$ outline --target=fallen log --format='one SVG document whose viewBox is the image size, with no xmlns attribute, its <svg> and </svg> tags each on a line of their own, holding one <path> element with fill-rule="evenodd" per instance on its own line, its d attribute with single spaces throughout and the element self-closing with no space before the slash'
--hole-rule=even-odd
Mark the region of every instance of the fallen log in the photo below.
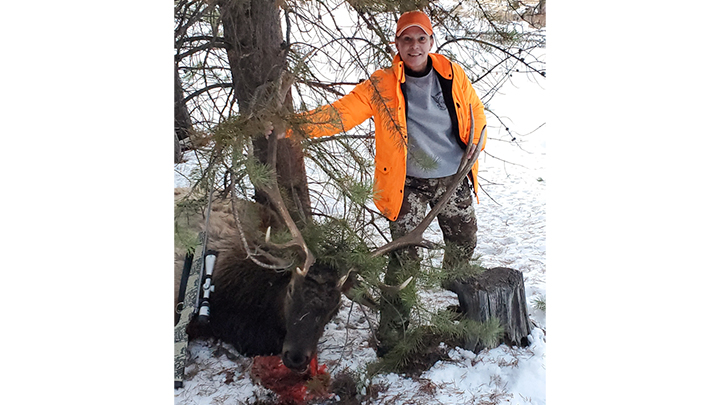
<svg viewBox="0 0 720 405">
<path fill-rule="evenodd" d="M 530 333 L 531 325 L 528 315 L 522 272 L 516 270 L 502 267 L 497 267 L 485 271 L 476 276 L 455 280 L 445 287 L 458 295 L 460 310 L 466 318 L 483 323 L 487 321 L 492 317 L 498 319 L 504 328 L 504 337 L 497 344 L 504 343 L 509 346 L 516 346 L 525 347 L 529 345 L 528 337 Z M 464 348 L 477 353 L 486 347 L 478 335 L 472 335 L 465 340 Z M 487 347 L 491 349 L 495 347 Z"/>
</svg>

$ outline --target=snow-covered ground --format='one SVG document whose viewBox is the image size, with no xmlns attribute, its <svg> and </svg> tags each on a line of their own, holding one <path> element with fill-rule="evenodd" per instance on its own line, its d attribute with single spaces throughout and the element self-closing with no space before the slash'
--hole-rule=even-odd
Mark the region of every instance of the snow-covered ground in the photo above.
<svg viewBox="0 0 720 405">
<path fill-rule="evenodd" d="M 368 345 L 372 335 L 367 322 L 376 323 L 375 315 L 361 309 L 343 297 L 343 304 L 338 314 L 327 326 L 319 345 L 318 361 L 327 365 L 332 376 L 342 372 L 351 372 L 360 382 L 360 392 L 367 404 L 545 404 L 545 363 L 546 341 L 545 312 L 536 308 L 535 301 L 545 297 L 545 190 L 548 180 L 545 170 L 545 133 L 543 111 L 544 93 L 542 87 L 522 76 L 513 79 L 486 107 L 504 115 L 502 126 L 489 114 L 489 140 L 486 149 L 493 157 L 481 154 L 480 183 L 492 199 L 483 194 L 475 207 L 478 220 L 478 244 L 476 251 L 485 267 L 506 266 L 523 272 L 530 317 L 536 326 L 530 337 L 531 345 L 526 348 L 512 348 L 505 345 L 476 354 L 459 348 L 449 349 L 450 360 L 438 362 L 417 379 L 394 374 L 382 374 L 369 379 L 365 375 L 365 366 L 376 359 L 375 351 Z M 253 383 L 249 375 L 251 360 L 239 355 L 230 345 L 198 341 L 190 343 L 185 387 L 175 390 L 175 405 L 234 404 L 272 398 L 271 392 Z M 424 304 L 442 306 L 457 302 L 457 296 L 452 292 L 437 290 L 421 294 Z M 427 238 L 441 242 L 441 233 L 435 221 L 425 234 Z M 506 124 L 518 141 L 512 143 L 505 129 Z M 182 178 L 178 176 L 176 185 L 183 185 Z"/>
</svg>

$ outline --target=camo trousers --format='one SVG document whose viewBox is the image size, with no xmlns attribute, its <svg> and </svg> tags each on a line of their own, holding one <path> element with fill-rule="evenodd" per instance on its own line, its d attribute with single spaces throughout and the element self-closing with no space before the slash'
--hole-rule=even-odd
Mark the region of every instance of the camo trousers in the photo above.
<svg viewBox="0 0 720 405">
<path fill-rule="evenodd" d="M 477 221 L 472 203 L 472 190 L 466 177 L 437 217 L 446 247 L 442 266 L 444 270 L 467 264 L 473 254 L 476 244 Z M 390 222 L 390 230 L 393 241 L 411 231 L 420 223 L 427 213 L 428 206 L 433 207 L 447 189 L 453 176 L 441 178 L 426 179 L 406 177 L 404 198 L 397 221 Z M 408 324 L 411 303 L 414 299 L 415 290 L 414 281 L 399 295 L 391 296 L 387 294 L 383 296 L 380 311 L 381 317 L 378 333 L 383 351 L 389 350 L 400 339 Z M 417 276 L 420 269 L 420 259 L 418 248 L 412 247 L 391 252 L 384 283 L 397 286 L 411 276 Z"/>
</svg>

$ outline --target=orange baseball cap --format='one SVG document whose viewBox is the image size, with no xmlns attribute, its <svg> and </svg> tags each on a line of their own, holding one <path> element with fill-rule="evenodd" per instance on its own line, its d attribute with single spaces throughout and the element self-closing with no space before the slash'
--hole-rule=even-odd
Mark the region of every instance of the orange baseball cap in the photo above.
<svg viewBox="0 0 720 405">
<path fill-rule="evenodd" d="M 401 15 L 397 23 L 396 36 L 397 37 L 406 29 L 413 26 L 416 26 L 420 28 L 428 35 L 432 35 L 433 33 L 430 20 L 428 16 L 424 12 L 420 11 L 410 11 Z"/>
</svg>

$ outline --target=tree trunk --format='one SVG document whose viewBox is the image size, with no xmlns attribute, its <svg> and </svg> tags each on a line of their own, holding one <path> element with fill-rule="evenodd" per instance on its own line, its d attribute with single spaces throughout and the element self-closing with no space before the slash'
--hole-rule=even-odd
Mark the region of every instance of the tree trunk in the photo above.
<svg viewBox="0 0 720 405">
<path fill-rule="evenodd" d="M 489 269 L 477 276 L 468 279 L 456 280 L 449 284 L 448 289 L 458 294 L 461 312 L 469 319 L 484 323 L 492 317 L 499 320 L 505 331 L 503 340 L 505 344 L 524 347 L 528 346 L 529 342 L 527 337 L 530 333 L 530 322 L 528 314 L 522 273 L 516 270 L 500 267 Z M 485 347 L 478 336 L 472 336 L 466 340 L 464 349 L 477 353 Z"/>
<path fill-rule="evenodd" d="M 177 132 L 174 136 L 174 163 L 180 163 L 182 159 L 182 150 L 177 134 Z"/>
<path fill-rule="evenodd" d="M 182 157 L 182 153 L 179 141 L 188 137 L 192 126 L 191 119 L 185 103 L 183 102 L 184 94 L 177 65 L 175 67 L 175 82 L 174 99 L 175 105 L 174 111 L 175 147 L 174 162 L 179 163 Z"/>
<path fill-rule="evenodd" d="M 257 109 L 272 104 L 273 90 L 286 66 L 286 45 L 283 41 L 280 20 L 280 11 L 275 1 L 261 0 L 226 0 L 219 3 L 235 96 L 241 114 L 257 113 Z M 304 223 L 310 216 L 310 199 L 302 150 L 298 142 L 287 139 L 283 139 L 278 142 L 277 155 L 277 166 L 278 184 L 282 194 L 287 198 L 286 204 L 296 223 Z M 267 141 L 259 135 L 253 143 L 255 156 L 263 163 L 267 162 Z M 257 201 L 271 209 L 267 195 L 258 190 L 255 197 Z M 288 95 L 285 100 L 285 106 L 292 106 L 292 98 Z"/>
<path fill-rule="evenodd" d="M 305 167 L 301 147 L 297 141 L 285 138 L 278 141 L 277 156 L 277 173 L 278 185 L 282 193 L 291 216 L 296 224 L 305 224 L 309 221 L 311 216 L 309 191 Z M 258 136 L 253 143 L 256 157 L 263 163 L 267 163 L 267 149 L 268 143 L 266 139 Z M 272 208 L 267 194 L 261 190 L 256 190 L 255 199 L 258 203 Z"/>
</svg>

